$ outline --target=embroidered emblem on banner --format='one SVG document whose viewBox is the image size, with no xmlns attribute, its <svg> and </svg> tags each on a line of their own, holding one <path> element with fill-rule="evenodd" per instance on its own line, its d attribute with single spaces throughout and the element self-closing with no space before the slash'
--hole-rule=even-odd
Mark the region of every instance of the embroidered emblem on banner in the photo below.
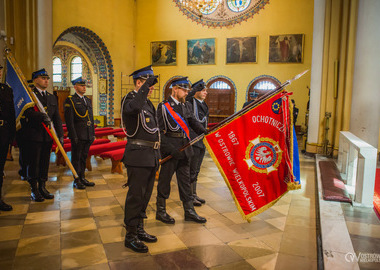
<svg viewBox="0 0 380 270">
<path fill-rule="evenodd" d="M 282 156 L 282 151 L 279 145 L 279 143 L 269 138 L 260 138 L 260 136 L 252 140 L 251 140 L 246 150 L 245 158 L 245 162 L 246 162 L 249 168 L 259 173 L 264 173 L 268 174 L 273 171 L 277 170 L 277 168 L 281 162 Z"/>
<path fill-rule="evenodd" d="M 272 104 L 272 111 L 277 114 L 283 113 L 282 112 L 282 98 L 275 100 Z"/>
</svg>

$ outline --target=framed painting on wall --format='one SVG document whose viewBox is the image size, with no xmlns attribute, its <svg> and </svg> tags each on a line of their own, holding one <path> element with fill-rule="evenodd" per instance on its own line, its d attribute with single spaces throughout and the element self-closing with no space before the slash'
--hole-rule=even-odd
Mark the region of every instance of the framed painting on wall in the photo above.
<svg viewBox="0 0 380 270">
<path fill-rule="evenodd" d="M 209 38 L 207 39 L 201 39 L 187 40 L 187 64 L 190 65 L 211 65 L 215 64 L 215 39 L 213 38 Z"/>
<path fill-rule="evenodd" d="M 152 66 L 174 66 L 177 64 L 176 57 L 176 45 L 177 41 L 157 41 L 155 42 L 151 42 L 151 60 Z"/>
<path fill-rule="evenodd" d="M 103 78 L 102 78 L 100 79 L 99 80 L 99 87 L 98 85 L 99 93 L 102 94 L 107 94 L 107 80 Z"/>
<path fill-rule="evenodd" d="M 303 61 L 304 34 L 288 34 L 286 35 L 281 35 L 269 36 L 269 63 L 302 63 Z"/>
<path fill-rule="evenodd" d="M 256 52 L 257 44 L 257 36 L 247 37 L 227 38 L 226 64 L 236 63 L 257 63 L 257 56 Z"/>
</svg>

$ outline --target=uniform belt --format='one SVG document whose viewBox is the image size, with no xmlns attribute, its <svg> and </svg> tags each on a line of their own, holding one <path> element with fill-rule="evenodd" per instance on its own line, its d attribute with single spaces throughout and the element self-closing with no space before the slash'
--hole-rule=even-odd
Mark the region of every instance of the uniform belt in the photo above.
<svg viewBox="0 0 380 270">
<path fill-rule="evenodd" d="M 150 141 L 141 140 L 137 139 L 128 139 L 128 143 L 136 145 L 146 146 L 151 147 L 155 149 L 159 149 L 160 144 L 159 141 L 154 142 Z"/>
<path fill-rule="evenodd" d="M 186 138 L 186 134 L 182 132 L 166 132 L 165 134 L 169 136 L 170 137 L 182 138 Z"/>
</svg>

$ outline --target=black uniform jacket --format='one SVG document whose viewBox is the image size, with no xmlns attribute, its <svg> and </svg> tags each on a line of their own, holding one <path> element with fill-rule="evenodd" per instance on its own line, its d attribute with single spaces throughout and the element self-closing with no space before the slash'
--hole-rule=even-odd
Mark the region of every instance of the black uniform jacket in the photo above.
<svg viewBox="0 0 380 270">
<path fill-rule="evenodd" d="M 34 108 L 28 108 L 24 113 L 24 118 L 21 119 L 21 123 L 24 135 L 27 141 L 48 142 L 52 141 L 52 139 L 45 129 L 42 124 L 43 118 L 43 113 L 35 111 Z M 45 100 L 35 87 L 33 91 L 45 109 L 46 112 L 54 125 L 55 130 L 58 138 L 63 137 L 62 121 L 59 114 L 57 98 L 53 95 L 46 91 L 46 98 Z"/>
<path fill-rule="evenodd" d="M 134 91 L 129 92 L 123 99 L 122 104 L 122 119 L 128 136 L 127 140 L 136 139 L 151 142 L 159 142 L 159 131 L 156 110 L 153 104 L 147 97 L 149 89 L 146 85 L 142 85 L 138 92 Z M 153 147 L 133 144 L 127 142 L 123 159 L 124 166 L 147 167 L 158 167 L 160 155 L 159 149 L 154 149 Z"/>
<path fill-rule="evenodd" d="M 85 102 L 76 92 L 74 95 L 70 96 L 66 99 L 64 104 L 65 118 L 66 124 L 68 131 L 68 135 L 71 140 L 77 139 L 80 140 L 90 141 L 94 140 L 95 133 L 94 128 L 93 110 L 91 101 L 88 97 L 84 96 Z"/>
<path fill-rule="evenodd" d="M 12 89 L 8 86 L 4 84 L 0 83 L 0 139 L 1 145 L 10 143 L 13 139 L 15 134 L 16 129 L 15 118 L 15 111 L 14 106 L 13 93 Z"/>
<path fill-rule="evenodd" d="M 191 105 L 189 106 L 192 111 L 192 112 L 195 117 L 206 130 L 207 128 L 209 113 L 209 109 L 207 105 L 204 101 L 202 102 L 201 102 L 194 97 L 189 97 L 191 98 L 185 100 Z M 205 146 L 202 140 L 199 141 L 192 145 L 203 149 L 205 148 Z M 190 136 L 192 140 L 198 136 L 196 132 L 192 129 L 190 129 Z"/>
<path fill-rule="evenodd" d="M 160 130 L 161 132 L 161 154 L 163 158 L 169 155 L 173 152 L 180 149 L 183 146 L 189 142 L 189 138 L 173 137 L 169 136 L 167 132 L 171 132 L 181 133 L 182 130 L 177 124 L 166 110 L 163 104 L 169 102 L 174 111 L 181 115 L 187 124 L 189 128 L 193 130 L 197 134 L 201 134 L 206 132 L 206 130 L 195 118 L 190 107 L 190 103 L 186 103 L 183 105 L 180 103 L 177 105 L 170 95 L 169 98 L 160 103 L 157 110 Z M 189 147 L 184 150 L 183 158 L 185 157 L 190 158 L 193 154 L 192 147 Z"/>
</svg>

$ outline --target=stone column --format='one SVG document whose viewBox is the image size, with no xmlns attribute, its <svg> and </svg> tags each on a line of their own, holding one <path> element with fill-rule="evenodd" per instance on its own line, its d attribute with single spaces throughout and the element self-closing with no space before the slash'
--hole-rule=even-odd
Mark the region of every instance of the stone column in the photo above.
<svg viewBox="0 0 380 270">
<path fill-rule="evenodd" d="M 320 113 L 322 81 L 323 55 L 324 38 L 325 18 L 325 0 L 314 0 L 314 11 L 313 34 L 312 60 L 311 69 L 310 101 L 309 112 L 308 135 L 308 143 L 318 143 L 319 130 L 320 120 Z"/>
<path fill-rule="evenodd" d="M 52 68 L 53 46 L 53 33 L 52 26 L 53 22 L 52 13 L 52 0 L 37 0 L 37 69 L 45 68 L 50 76 L 51 77 L 49 89 L 52 89 L 52 75 L 53 73 Z"/>
<path fill-rule="evenodd" d="M 357 34 L 356 41 L 355 61 L 354 70 L 351 111 L 350 130 L 356 136 L 377 148 L 378 146 L 380 119 L 380 85 L 379 81 L 380 71 L 380 5 L 380 1 L 376 0 L 360 0 L 358 8 Z"/>
</svg>

